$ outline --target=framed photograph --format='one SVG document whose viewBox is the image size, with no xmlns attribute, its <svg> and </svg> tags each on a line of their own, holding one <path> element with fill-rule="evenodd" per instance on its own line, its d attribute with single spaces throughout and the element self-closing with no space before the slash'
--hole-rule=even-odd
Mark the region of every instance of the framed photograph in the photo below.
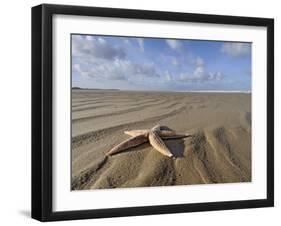
<svg viewBox="0 0 281 226">
<path fill-rule="evenodd" d="M 41 221 L 48 221 L 171 213 L 265 207 L 274 206 L 274 19 L 138 10 L 56 5 L 43 5 L 32 7 L 32 217 Z"/>
</svg>

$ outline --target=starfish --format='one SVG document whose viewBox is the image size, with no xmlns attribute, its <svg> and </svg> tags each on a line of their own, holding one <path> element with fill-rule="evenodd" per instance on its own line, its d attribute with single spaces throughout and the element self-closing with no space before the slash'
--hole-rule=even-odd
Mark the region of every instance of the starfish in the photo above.
<svg viewBox="0 0 281 226">
<path fill-rule="evenodd" d="M 153 147 L 162 154 L 169 157 L 173 157 L 173 155 L 165 144 L 163 140 L 161 139 L 178 139 L 188 137 L 192 135 L 186 134 L 178 134 L 174 131 L 162 126 L 158 125 L 157 125 L 152 128 L 153 129 L 142 130 L 138 130 L 124 131 L 124 133 L 131 136 L 131 137 L 109 150 L 106 154 L 108 156 L 121 152 L 130 148 L 138 146 L 144 143 L 149 142 L 152 147 Z"/>
</svg>

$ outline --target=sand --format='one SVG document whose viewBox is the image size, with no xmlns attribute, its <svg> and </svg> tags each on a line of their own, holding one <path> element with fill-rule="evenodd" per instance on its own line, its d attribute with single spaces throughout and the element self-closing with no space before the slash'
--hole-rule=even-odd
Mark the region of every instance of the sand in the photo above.
<svg viewBox="0 0 281 226">
<path fill-rule="evenodd" d="M 197 93 L 157 92 L 141 92 L 110 90 L 94 90 L 72 89 L 72 190 L 132 187 L 163 186 L 201 184 L 247 182 L 251 182 L 251 94 L 243 93 Z M 123 131 L 137 129 L 148 129 L 157 124 L 161 124 L 180 133 L 188 133 L 194 136 L 183 139 L 167 140 L 164 141 L 176 158 L 170 158 L 162 155 L 154 149 L 148 143 L 106 158 L 105 153 L 114 146 L 129 137 Z"/>
</svg>

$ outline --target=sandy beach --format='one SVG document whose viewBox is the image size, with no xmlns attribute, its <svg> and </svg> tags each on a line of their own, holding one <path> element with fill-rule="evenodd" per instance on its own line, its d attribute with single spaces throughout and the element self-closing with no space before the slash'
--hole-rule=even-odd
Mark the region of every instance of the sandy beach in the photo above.
<svg viewBox="0 0 281 226">
<path fill-rule="evenodd" d="M 200 184 L 246 182 L 251 182 L 251 93 L 223 93 L 153 92 L 106 90 L 94 90 L 72 89 L 72 190 L 132 187 L 162 186 Z M 176 158 L 170 158 L 162 155 L 147 143 L 112 156 L 106 157 L 105 153 L 117 144 L 128 138 L 124 131 L 128 130 L 153 128 L 156 124 L 160 124 L 178 132 L 191 134 L 193 136 L 182 139 L 164 140 L 166 144 Z"/>
</svg>

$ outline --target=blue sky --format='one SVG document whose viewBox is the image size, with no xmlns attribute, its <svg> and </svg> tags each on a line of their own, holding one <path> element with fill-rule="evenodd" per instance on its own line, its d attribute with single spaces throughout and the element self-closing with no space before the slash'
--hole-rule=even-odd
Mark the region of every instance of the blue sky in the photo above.
<svg viewBox="0 0 281 226">
<path fill-rule="evenodd" d="M 133 90 L 152 90 L 175 91 L 251 91 L 251 43 L 196 40 L 163 39 L 155 38 L 142 38 L 110 36 L 84 35 L 72 35 L 72 87 L 110 89 Z"/>
</svg>

